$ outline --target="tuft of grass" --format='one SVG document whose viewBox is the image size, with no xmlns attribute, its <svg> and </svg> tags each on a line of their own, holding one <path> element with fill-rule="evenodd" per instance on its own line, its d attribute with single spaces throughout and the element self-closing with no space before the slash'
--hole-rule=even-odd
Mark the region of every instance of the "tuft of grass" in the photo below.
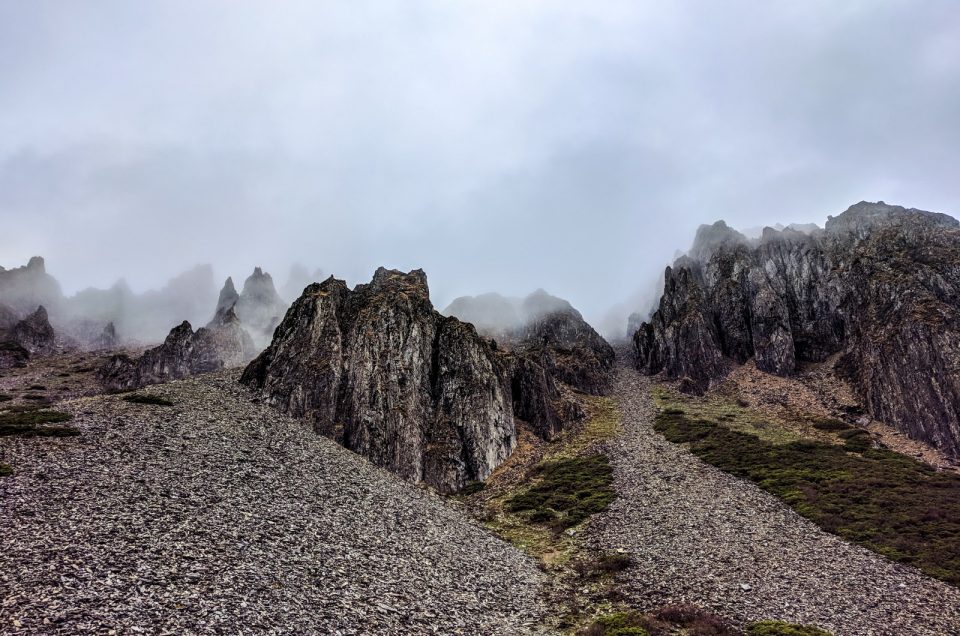
<svg viewBox="0 0 960 636">
<path fill-rule="evenodd" d="M 811 626 L 805 626 L 779 621 L 768 620 L 751 624 L 747 628 L 747 636 L 833 636 L 830 632 Z"/>
<path fill-rule="evenodd" d="M 174 406 L 173 402 L 165 398 L 150 394 L 139 394 L 135 393 L 122 397 L 123 400 L 129 403 L 162 406 Z"/>
<path fill-rule="evenodd" d="M 13 474 L 13 468 L 9 465 L 4 463 L 0 463 L 0 477 L 4 477 L 9 476 Z"/>
<path fill-rule="evenodd" d="M 530 511 L 530 522 L 545 523 L 558 532 L 579 524 L 590 516 L 606 509 L 616 496 L 612 484 L 612 468 L 607 457 L 601 453 L 589 456 L 556 460 L 541 465 L 535 470 L 536 480 L 528 489 L 513 496 L 506 501 L 507 510 L 514 512 Z"/>
<path fill-rule="evenodd" d="M 925 464 L 888 450 L 871 448 L 870 434 L 860 429 L 843 430 L 838 435 L 845 440 L 844 446 L 806 440 L 777 445 L 753 435 L 733 430 L 719 422 L 660 412 L 654 426 L 670 441 L 689 444 L 690 451 L 703 460 L 731 474 L 748 479 L 780 498 L 797 512 L 826 530 L 897 561 L 913 565 L 930 575 L 955 585 L 960 584 L 960 476 L 935 471 Z"/>
<path fill-rule="evenodd" d="M 0 436 L 10 436 L 14 435 L 29 437 L 60 437 L 75 436 L 80 434 L 79 430 L 70 426 L 54 425 L 58 423 L 69 421 L 73 416 L 67 413 L 48 410 L 24 410 L 0 413 Z"/>
<path fill-rule="evenodd" d="M 828 418 L 823 418 L 813 421 L 812 426 L 816 429 L 826 431 L 844 431 L 853 428 L 851 425 L 839 420 Z"/>
</svg>

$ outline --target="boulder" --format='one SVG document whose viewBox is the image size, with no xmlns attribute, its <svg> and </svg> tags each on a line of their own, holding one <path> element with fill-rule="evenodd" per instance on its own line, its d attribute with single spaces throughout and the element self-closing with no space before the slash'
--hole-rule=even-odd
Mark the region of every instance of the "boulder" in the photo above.
<svg viewBox="0 0 960 636">
<path fill-rule="evenodd" d="M 54 330 L 49 321 L 46 309 L 41 305 L 31 314 L 14 325 L 8 332 L 8 339 L 28 351 L 31 356 L 42 355 L 49 355 L 55 351 L 55 335 Z"/>
</svg>

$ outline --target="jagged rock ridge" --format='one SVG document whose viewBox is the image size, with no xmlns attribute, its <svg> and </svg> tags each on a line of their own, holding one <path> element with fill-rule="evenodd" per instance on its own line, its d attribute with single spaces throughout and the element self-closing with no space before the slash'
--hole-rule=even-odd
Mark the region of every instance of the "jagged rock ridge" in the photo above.
<svg viewBox="0 0 960 636">
<path fill-rule="evenodd" d="M 331 277 L 322 283 L 308 286 L 281 323 L 270 346 L 246 368 L 241 381 L 264 391 L 270 403 L 291 414 L 310 419 L 319 432 L 411 481 L 424 481 L 443 492 L 455 491 L 471 480 L 483 479 L 513 451 L 516 440 L 507 375 L 502 363 L 490 343 L 478 335 L 472 325 L 439 315 L 430 302 L 426 276 L 421 270 L 405 273 L 379 268 L 370 283 L 349 290 L 344 281 Z"/>
<path fill-rule="evenodd" d="M 960 294 L 960 224 L 949 216 L 884 204 L 861 202 L 827 223 L 823 231 L 767 230 L 753 242 L 720 222 L 700 229 L 690 254 L 666 269 L 664 289 L 658 310 L 634 335 L 638 369 L 682 379 L 691 390 L 701 391 L 726 372 L 730 360 L 741 362 L 753 357 L 759 369 L 781 375 L 793 374 L 801 361 L 822 361 L 834 353 L 843 352 L 838 367 L 860 392 L 870 413 L 911 435 L 953 453 L 960 453 Z"/>
</svg>

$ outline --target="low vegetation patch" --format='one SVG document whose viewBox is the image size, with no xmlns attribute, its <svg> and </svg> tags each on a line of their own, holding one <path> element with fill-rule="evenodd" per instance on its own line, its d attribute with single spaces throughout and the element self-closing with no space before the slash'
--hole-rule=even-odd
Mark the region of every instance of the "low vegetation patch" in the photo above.
<svg viewBox="0 0 960 636">
<path fill-rule="evenodd" d="M 57 411 L 36 409 L 34 410 L 19 410 L 0 413 L 0 436 L 10 436 L 14 435 L 30 437 L 40 436 L 45 437 L 62 437 L 80 435 L 80 430 L 69 426 L 57 425 L 59 423 L 69 421 L 73 416 L 67 413 Z"/>
<path fill-rule="evenodd" d="M 579 524 L 593 514 L 604 511 L 615 497 L 612 481 L 612 468 L 607 457 L 601 454 L 557 460 L 540 465 L 536 470 L 534 484 L 524 491 L 509 498 L 506 502 L 507 509 L 512 512 L 530 512 L 530 521 L 547 525 L 558 532 Z"/>
<path fill-rule="evenodd" d="M 138 394 L 125 395 L 122 399 L 128 403 L 154 405 L 159 406 L 173 406 L 173 402 L 165 398 L 156 395 L 148 394 Z"/>
<path fill-rule="evenodd" d="M 734 626 L 726 620 L 710 611 L 691 604 L 677 604 L 664 607 L 650 614 L 629 611 L 609 613 L 596 618 L 592 624 L 578 632 L 578 636 L 833 636 L 820 628 L 791 624 L 778 621 L 764 621 L 750 625 L 744 631 Z"/>
<path fill-rule="evenodd" d="M 911 564 L 933 576 L 955 585 L 960 584 L 960 477 L 937 471 L 925 464 L 888 450 L 873 448 L 869 432 L 854 428 L 841 429 L 838 434 L 844 445 L 807 440 L 773 443 L 754 435 L 734 430 L 719 422 L 673 411 L 659 413 L 654 427 L 670 441 L 689 444 L 692 452 L 705 461 L 731 474 L 751 480 L 767 491 L 779 497 L 799 513 L 824 529 L 900 562 Z"/>
<path fill-rule="evenodd" d="M 13 474 L 13 468 L 9 465 L 4 463 L 0 463 L 0 477 L 5 477 Z"/>
<path fill-rule="evenodd" d="M 747 636 L 832 636 L 830 632 L 815 627 L 805 626 L 778 621 L 763 621 L 750 625 L 747 630 Z"/>
</svg>

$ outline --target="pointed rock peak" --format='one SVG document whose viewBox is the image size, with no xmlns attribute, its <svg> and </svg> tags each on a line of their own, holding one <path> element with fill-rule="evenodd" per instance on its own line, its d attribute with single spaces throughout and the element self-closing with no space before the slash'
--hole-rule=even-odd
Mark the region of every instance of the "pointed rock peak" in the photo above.
<svg viewBox="0 0 960 636">
<path fill-rule="evenodd" d="M 232 277 L 228 277 L 225 282 L 221 291 L 221 296 L 225 293 L 236 293 L 236 291 Z"/>
<path fill-rule="evenodd" d="M 429 300 L 429 291 L 426 273 L 421 269 L 416 269 L 406 273 L 399 270 L 389 269 L 380 266 L 374 274 L 369 286 L 372 291 L 400 291 L 410 294 L 415 294 Z"/>
<path fill-rule="evenodd" d="M 48 316 L 47 311 L 43 305 L 39 305 L 36 311 L 28 317 L 28 320 L 37 320 L 48 321 Z"/>
<path fill-rule="evenodd" d="M 43 257 L 39 256 L 35 256 L 30 258 L 27 265 L 27 269 L 31 270 L 35 270 L 39 272 L 45 272 L 45 262 Z"/>
<path fill-rule="evenodd" d="M 263 272 L 260 266 L 256 266 L 254 269 L 253 276 L 256 277 L 261 277 L 263 276 Z"/>
<path fill-rule="evenodd" d="M 749 245 L 749 239 L 741 233 L 731 228 L 721 219 L 710 225 L 702 225 L 698 228 L 693 245 L 689 253 L 692 258 L 701 261 L 709 260 L 710 256 L 723 246 L 736 245 Z"/>
</svg>

